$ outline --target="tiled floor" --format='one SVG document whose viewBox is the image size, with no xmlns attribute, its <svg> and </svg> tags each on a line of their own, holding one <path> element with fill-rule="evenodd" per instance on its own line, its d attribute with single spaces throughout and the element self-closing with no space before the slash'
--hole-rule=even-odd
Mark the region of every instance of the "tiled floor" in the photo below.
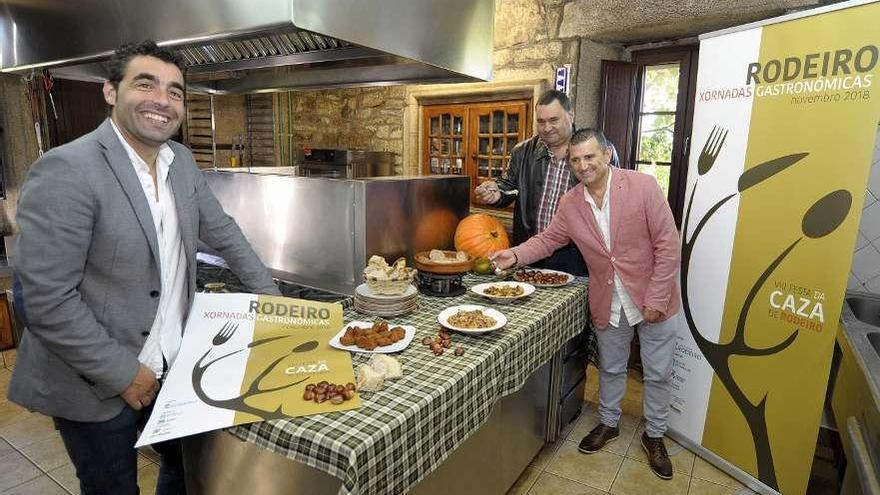
<svg viewBox="0 0 880 495">
<path fill-rule="evenodd" d="M 670 439 L 665 440 L 673 465 L 674 475 L 672 480 L 661 480 L 652 473 L 639 440 L 644 428 L 641 418 L 641 401 L 642 385 L 635 375 L 629 376 L 626 396 L 622 405 L 624 413 L 620 423 L 620 437 L 595 454 L 585 455 L 577 451 L 577 444 L 598 422 L 595 406 L 598 392 L 597 370 L 591 367 L 589 371 L 584 410 L 580 418 L 564 432 L 565 436 L 553 444 L 548 444 L 534 460 L 507 495 L 596 495 L 607 494 L 632 495 L 741 495 L 755 493 Z"/>
<path fill-rule="evenodd" d="M 39 414 L 32 413 L 6 400 L 6 394 L 15 361 L 15 351 L 3 351 L 0 369 L 0 467 L 0 495 L 56 495 L 79 494 L 78 481 L 61 440 L 50 419 Z M 142 494 L 150 495 L 154 493 L 159 466 L 147 454 L 140 454 L 139 459 L 139 482 Z"/>
</svg>

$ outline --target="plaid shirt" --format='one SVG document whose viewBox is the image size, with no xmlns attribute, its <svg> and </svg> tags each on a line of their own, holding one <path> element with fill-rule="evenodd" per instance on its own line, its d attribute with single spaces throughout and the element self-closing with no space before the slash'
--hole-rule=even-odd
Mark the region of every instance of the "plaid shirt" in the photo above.
<svg viewBox="0 0 880 495">
<path fill-rule="evenodd" d="M 541 232 L 548 227 L 557 208 L 559 200 L 566 192 L 574 186 L 576 181 L 572 179 L 568 165 L 568 157 L 567 155 L 558 160 L 547 145 L 542 142 L 550 157 L 550 161 L 544 179 L 544 186 L 536 217 L 536 226 L 537 232 Z"/>
</svg>

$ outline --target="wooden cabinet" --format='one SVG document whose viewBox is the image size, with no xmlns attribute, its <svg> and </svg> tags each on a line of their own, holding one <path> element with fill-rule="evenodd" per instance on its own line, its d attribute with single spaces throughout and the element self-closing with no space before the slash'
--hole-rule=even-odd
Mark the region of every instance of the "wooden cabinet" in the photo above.
<svg viewBox="0 0 880 495">
<path fill-rule="evenodd" d="M 503 101 L 436 105 L 423 106 L 424 135 L 422 165 L 422 172 L 427 175 L 450 174 L 470 176 L 473 188 L 484 181 L 501 177 L 508 167 L 511 152 L 516 144 L 531 135 L 531 100 L 507 100 Z"/>
<path fill-rule="evenodd" d="M 8 305 L 12 302 L 7 300 L 6 293 L 0 293 L 0 350 L 5 350 L 14 347 L 15 343 L 13 335 L 13 330 Z"/>
</svg>

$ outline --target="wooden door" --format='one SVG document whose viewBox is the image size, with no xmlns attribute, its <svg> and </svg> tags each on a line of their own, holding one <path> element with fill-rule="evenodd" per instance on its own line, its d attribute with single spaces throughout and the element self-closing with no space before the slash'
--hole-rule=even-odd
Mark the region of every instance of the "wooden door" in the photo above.
<svg viewBox="0 0 880 495">
<path fill-rule="evenodd" d="M 600 95 L 599 128 L 617 149 L 621 168 L 633 169 L 630 151 L 632 147 L 632 135 L 634 104 L 636 97 L 636 79 L 638 67 L 634 64 L 626 62 L 603 60 L 601 64 L 601 82 Z"/>
<path fill-rule="evenodd" d="M 6 293 L 0 293 L 0 351 L 14 347 L 15 343 L 13 335 L 13 330 L 8 305 L 12 303 L 11 301 L 7 301 Z"/>
<path fill-rule="evenodd" d="M 109 114 L 109 107 L 105 102 L 102 90 L 102 84 L 98 83 L 59 79 L 54 81 L 52 93 L 55 104 L 55 113 L 49 105 L 46 111 L 48 132 L 50 137 L 50 143 L 43 143 L 46 148 L 62 145 L 95 130 Z"/>
</svg>

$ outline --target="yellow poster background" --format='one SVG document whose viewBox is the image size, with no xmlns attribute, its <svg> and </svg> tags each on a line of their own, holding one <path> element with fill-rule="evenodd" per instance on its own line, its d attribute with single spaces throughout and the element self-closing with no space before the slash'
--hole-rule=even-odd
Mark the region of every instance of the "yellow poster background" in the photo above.
<svg viewBox="0 0 880 495">
<path fill-rule="evenodd" d="M 261 306 L 265 303 L 301 308 L 304 312 L 326 310 L 330 318 L 320 319 L 324 324 L 309 324 L 295 319 L 275 318 L 270 315 L 258 316 L 254 329 L 254 337 L 241 387 L 241 395 L 247 408 L 255 408 L 260 416 L 240 410 L 235 414 L 235 425 L 279 417 L 292 417 L 360 408 L 360 400 L 357 394 L 351 399 L 337 405 L 327 400 L 320 404 L 302 399 L 306 385 L 324 381 L 343 385 L 355 381 L 350 353 L 330 347 L 327 342 L 341 329 L 343 321 L 341 304 L 335 303 L 324 303 L 272 296 L 259 296 L 258 302 Z"/>
<path fill-rule="evenodd" d="M 729 359 L 732 376 L 750 403 L 760 410 L 762 400 L 773 466 L 759 469 L 754 430 L 717 375 L 713 381 L 702 445 L 784 494 L 805 494 L 813 457 L 839 315 L 845 291 L 870 165 L 880 108 L 879 63 L 872 69 L 873 85 L 857 99 L 844 99 L 834 102 L 796 103 L 790 95 L 754 97 L 745 170 L 786 154 L 809 153 L 803 160 L 741 194 L 720 342 L 733 340 L 745 300 L 763 272 L 788 248 L 795 244 L 758 288 L 745 320 L 745 344 L 752 349 L 772 348 L 798 332 L 792 343 L 776 354 L 752 356 L 736 356 Z M 846 48 L 854 51 L 865 45 L 877 45 L 880 20 L 880 2 L 763 27 L 759 61 L 779 60 Z M 838 189 L 850 192 L 852 204 L 844 221 L 828 234 L 814 239 L 805 235 L 803 219 L 815 202 Z M 817 326 L 791 323 L 798 310 L 809 314 L 821 302 L 825 323 Z M 775 308 L 770 304 L 773 291 L 794 295 L 796 310 Z M 848 92 L 841 89 L 808 94 L 831 94 Z M 774 295 L 773 301 L 781 304 L 785 296 Z M 801 310 L 803 296 L 810 304 Z M 812 210 L 813 221 L 822 208 Z"/>
</svg>

